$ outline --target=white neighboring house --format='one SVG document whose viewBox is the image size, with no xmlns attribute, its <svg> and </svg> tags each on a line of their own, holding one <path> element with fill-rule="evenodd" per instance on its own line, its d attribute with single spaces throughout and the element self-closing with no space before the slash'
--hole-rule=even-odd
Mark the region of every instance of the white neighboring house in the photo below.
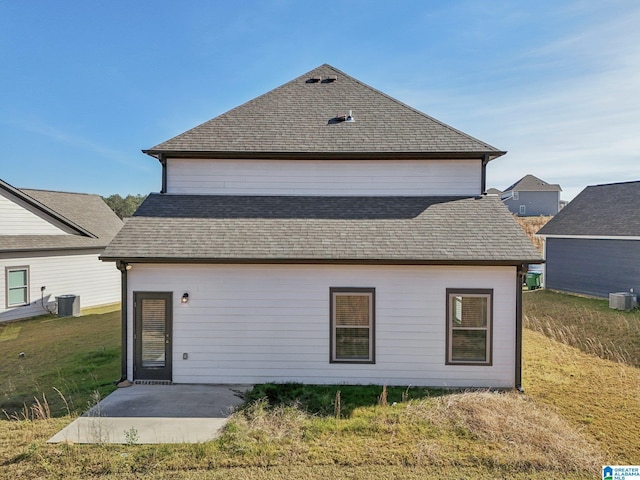
<svg viewBox="0 0 640 480">
<path fill-rule="evenodd" d="M 100 197 L 95 195 L 38 190 L 18 189 L 0 179 L 0 285 L 0 322 L 37 316 L 55 310 L 56 296 L 74 295 L 82 308 L 120 302 L 120 275 L 98 259 L 104 248 L 122 226 L 122 222 Z"/>
<path fill-rule="evenodd" d="M 506 153 L 454 129 L 374 89 L 326 64 L 296 79 L 145 152 L 162 164 L 162 192 L 150 195 L 106 249 L 101 259 L 116 262 L 124 279 L 122 380 L 153 380 L 180 383 L 234 383 L 283 382 L 409 385 L 464 387 L 521 387 L 522 276 L 529 264 L 543 261 L 498 196 L 484 196 L 486 163 Z"/>
</svg>

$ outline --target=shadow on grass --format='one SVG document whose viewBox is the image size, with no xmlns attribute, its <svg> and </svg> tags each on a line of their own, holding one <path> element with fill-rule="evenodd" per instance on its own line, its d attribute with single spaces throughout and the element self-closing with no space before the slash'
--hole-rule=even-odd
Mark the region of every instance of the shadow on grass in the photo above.
<svg viewBox="0 0 640 480">
<path fill-rule="evenodd" d="M 378 385 L 305 385 L 297 383 L 286 383 L 280 384 L 268 383 L 256 385 L 244 395 L 245 401 L 241 408 L 245 408 L 258 400 L 267 399 L 269 407 L 288 406 L 295 405 L 309 413 L 322 416 L 334 416 L 336 412 L 336 402 L 337 392 L 340 391 L 340 414 L 343 418 L 350 416 L 356 408 L 373 406 L 382 404 L 383 387 Z M 394 387 L 386 387 L 386 403 L 390 404 L 415 399 L 440 396 L 454 392 L 450 390 L 421 387 Z"/>
</svg>

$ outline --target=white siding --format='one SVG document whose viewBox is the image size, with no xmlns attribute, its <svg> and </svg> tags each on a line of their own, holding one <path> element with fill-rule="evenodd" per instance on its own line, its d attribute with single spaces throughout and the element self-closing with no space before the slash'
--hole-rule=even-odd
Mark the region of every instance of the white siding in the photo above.
<svg viewBox="0 0 640 480">
<path fill-rule="evenodd" d="M 133 319 L 133 291 L 173 292 L 173 382 L 178 383 L 251 383 L 271 381 L 296 381 L 310 383 L 344 383 L 445 386 L 512 387 L 515 381 L 515 267 L 359 266 L 251 265 L 134 265 L 128 273 L 129 323 L 129 379 L 133 377 L 132 317 Z M 445 329 L 446 288 L 494 288 L 493 366 L 445 365 Z M 375 364 L 330 364 L 329 359 L 329 287 L 375 287 L 376 300 L 375 317 Z M 189 292 L 189 302 L 181 305 L 180 298 L 184 292 Z M 188 353 L 188 359 L 183 361 L 183 353 Z"/>
<path fill-rule="evenodd" d="M 101 262 L 98 257 L 102 250 L 89 253 L 73 254 L 61 252 L 52 252 L 27 256 L 23 253 L 10 257 L 4 253 L 0 258 L 0 322 L 45 314 L 42 304 L 40 287 L 45 286 L 44 303 L 55 302 L 55 297 L 67 294 L 79 295 L 81 308 L 118 302 L 121 298 L 120 273 L 112 262 Z M 29 305 L 7 308 L 6 301 L 6 288 L 5 267 L 29 266 Z"/>
<path fill-rule="evenodd" d="M 61 226 L 57 226 L 59 222 L 50 219 L 43 213 L 38 211 L 33 207 L 9 194 L 0 191 L 0 235 L 58 235 L 67 233 L 67 230 L 63 230 Z"/>
<path fill-rule="evenodd" d="M 390 161 L 342 160 L 337 161 L 317 160 L 221 160 L 181 159 L 169 158 L 167 162 L 167 193 L 179 194 L 246 195 L 396 195 L 410 196 L 429 195 L 477 195 L 481 193 L 481 162 L 477 160 L 394 160 Z"/>
</svg>

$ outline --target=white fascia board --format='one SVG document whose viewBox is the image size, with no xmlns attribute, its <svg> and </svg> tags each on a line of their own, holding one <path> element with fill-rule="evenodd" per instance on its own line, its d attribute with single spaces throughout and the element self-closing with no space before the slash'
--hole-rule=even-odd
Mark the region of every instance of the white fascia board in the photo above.
<svg viewBox="0 0 640 480">
<path fill-rule="evenodd" d="M 548 238 L 556 238 L 579 239 L 588 239 L 611 240 L 640 240 L 640 236 L 608 236 L 586 235 L 570 235 L 548 234 L 537 234 L 536 232 L 535 236 L 545 239 Z"/>
</svg>

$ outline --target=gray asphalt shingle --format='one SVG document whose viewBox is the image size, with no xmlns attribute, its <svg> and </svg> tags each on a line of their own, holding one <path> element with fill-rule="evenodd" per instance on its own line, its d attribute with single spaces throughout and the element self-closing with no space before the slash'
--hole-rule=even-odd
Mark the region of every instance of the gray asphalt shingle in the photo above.
<svg viewBox="0 0 640 480">
<path fill-rule="evenodd" d="M 195 152 L 219 153 L 228 157 L 231 153 L 254 155 L 258 153 L 322 154 L 408 153 L 427 154 L 439 153 L 466 154 L 473 152 L 476 157 L 485 152 L 494 158 L 505 153 L 412 108 L 330 66 L 325 64 L 273 90 L 146 151 L 151 154 L 178 152 L 182 155 Z M 347 115 L 351 110 L 356 122 L 335 121 L 337 116 Z M 314 78 L 325 79 L 335 75 L 336 81 L 309 82 Z"/>
<path fill-rule="evenodd" d="M 640 237 L 640 181 L 597 185 L 587 187 L 542 228 L 537 232 L 541 235 L 619 236 L 631 236 Z"/>
<path fill-rule="evenodd" d="M 28 201 L 34 202 L 35 207 L 60 219 L 65 220 L 81 228 L 95 237 L 93 238 L 79 231 L 75 234 L 45 235 L 0 235 L 0 251 L 24 251 L 39 250 L 103 248 L 109 243 L 121 227 L 123 223 L 98 195 L 88 194 L 26 189 L 16 189 L 5 183 L 0 181 L 2 188 Z"/>
<path fill-rule="evenodd" d="M 171 195 L 151 194 L 102 254 L 103 259 L 187 261 L 335 261 L 445 263 L 468 262 L 504 263 L 512 264 L 540 262 L 540 256 L 499 198 L 495 197 L 267 197 L 245 196 Z"/>
</svg>

